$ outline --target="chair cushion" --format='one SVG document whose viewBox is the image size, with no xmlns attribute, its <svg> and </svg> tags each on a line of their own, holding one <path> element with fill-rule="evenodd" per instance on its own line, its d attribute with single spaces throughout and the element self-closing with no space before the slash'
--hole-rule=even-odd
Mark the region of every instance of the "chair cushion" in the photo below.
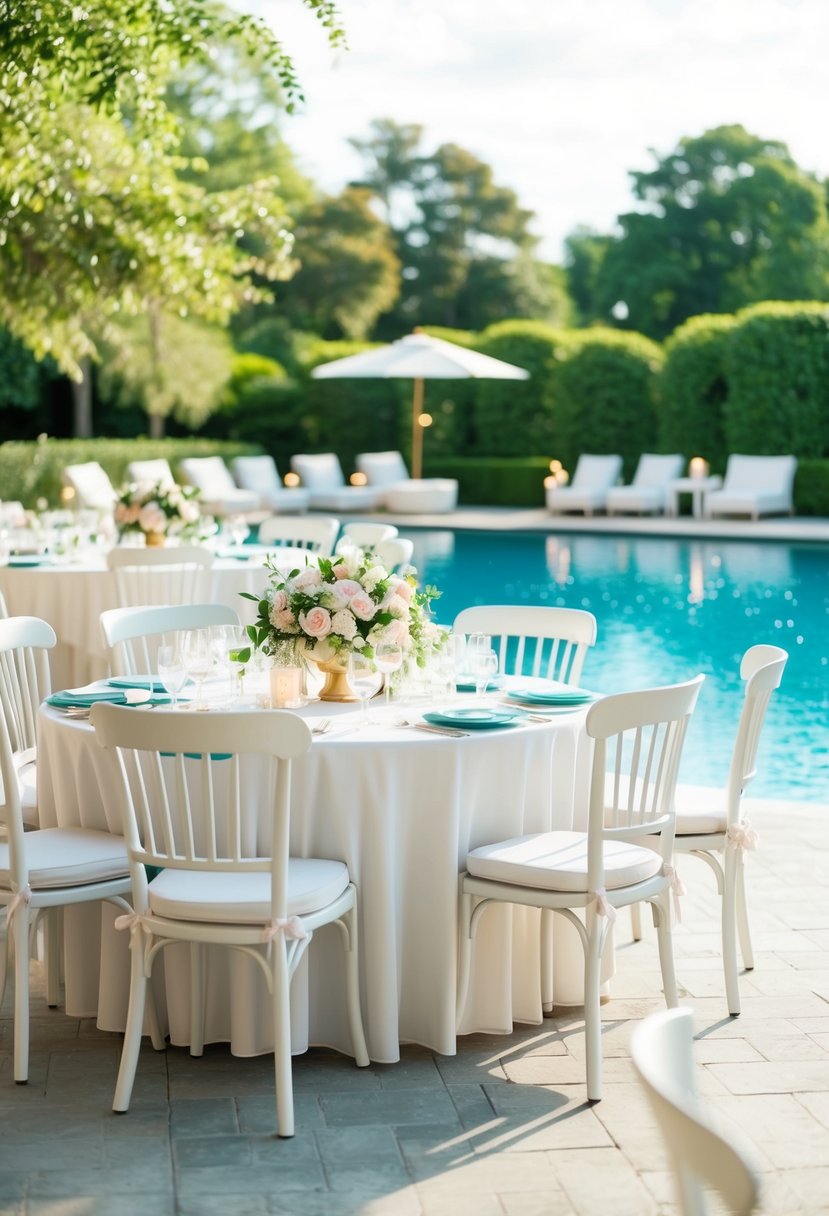
<svg viewBox="0 0 829 1216">
<path fill-rule="evenodd" d="M 558 831 L 516 837 L 472 850 L 467 856 L 467 871 L 476 877 L 523 886 L 573 893 L 587 892 L 587 834 L 578 832 Z M 660 872 L 663 859 L 650 849 L 622 841 L 608 841 L 604 843 L 605 889 L 616 889 L 642 882 Z"/>
<path fill-rule="evenodd" d="M 380 452 L 362 453 L 357 456 L 355 462 L 359 471 L 365 474 L 368 484 L 375 486 L 387 486 L 399 482 L 409 481 L 409 474 L 401 453 L 397 451 Z"/>
<path fill-rule="evenodd" d="M 387 486 L 383 493 L 383 501 L 390 512 L 402 514 L 413 513 L 444 513 L 452 511 L 457 507 L 458 483 L 455 479 L 441 479 L 435 478 L 419 480 L 412 479 Z"/>
<path fill-rule="evenodd" d="M 727 827 L 727 820 L 723 793 L 722 789 L 685 785 L 677 785 L 675 797 L 676 823 L 676 836 L 724 833 Z"/>
<path fill-rule="evenodd" d="M 51 828 L 25 833 L 26 858 L 29 870 L 29 884 L 34 889 L 50 889 L 68 886 L 78 886 L 128 876 L 128 859 L 124 839 L 108 833 L 80 828 Z M 0 887 L 10 888 L 11 883 L 8 843 L 0 843 Z"/>
<path fill-rule="evenodd" d="M 209 922 L 253 923 L 269 921 L 271 916 L 271 876 L 269 872 L 231 873 L 165 869 L 149 885 L 149 900 L 152 913 L 169 918 Z M 322 909 L 339 897 L 349 884 L 348 869 L 344 863 L 332 860 L 293 858 L 289 862 L 287 915 L 303 915 Z"/>
</svg>

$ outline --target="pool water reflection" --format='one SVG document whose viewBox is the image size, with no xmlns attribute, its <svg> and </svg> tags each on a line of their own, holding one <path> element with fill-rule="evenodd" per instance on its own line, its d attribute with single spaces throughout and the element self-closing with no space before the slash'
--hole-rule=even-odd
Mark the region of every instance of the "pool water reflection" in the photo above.
<svg viewBox="0 0 829 1216">
<path fill-rule="evenodd" d="M 450 624 L 460 608 L 479 603 L 545 604 L 589 609 L 598 620 L 598 643 L 585 662 L 583 683 L 606 693 L 683 680 L 703 671 L 707 677 L 687 740 L 681 780 L 702 784 L 724 784 L 743 696 L 738 662 L 749 645 L 763 642 L 783 646 L 790 655 L 782 686 L 772 699 L 761 744 L 759 772 L 748 793 L 755 796 L 800 798 L 829 803 L 829 549 L 818 545 L 589 536 L 556 536 L 540 533 L 463 532 L 414 530 L 407 533 L 415 546 L 413 559 L 423 583 L 433 583 L 443 592 L 434 609 L 437 620 Z"/>
</svg>

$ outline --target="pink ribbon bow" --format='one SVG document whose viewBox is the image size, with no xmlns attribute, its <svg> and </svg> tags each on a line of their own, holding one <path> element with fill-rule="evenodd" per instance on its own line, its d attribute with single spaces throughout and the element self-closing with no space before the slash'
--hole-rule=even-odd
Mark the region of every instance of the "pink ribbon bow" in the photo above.
<svg viewBox="0 0 829 1216">
<path fill-rule="evenodd" d="M 611 925 L 615 922 L 617 915 L 615 907 L 608 901 L 605 889 L 601 889 L 595 892 L 596 909 L 597 915 L 607 918 Z"/>
<path fill-rule="evenodd" d="M 29 904 L 32 894 L 32 890 L 29 884 L 26 884 L 15 893 L 6 907 L 6 925 L 7 929 L 11 928 L 15 916 L 21 906 Z"/>
<path fill-rule="evenodd" d="M 276 939 L 281 932 L 286 938 L 294 940 L 304 940 L 307 935 L 300 919 L 296 915 L 285 918 L 276 918 L 263 928 L 262 935 L 262 941 L 270 943 Z"/>
<path fill-rule="evenodd" d="M 728 842 L 737 848 L 744 851 L 757 849 L 759 842 L 759 835 L 747 819 L 739 823 L 729 826 L 726 833 Z"/>
<path fill-rule="evenodd" d="M 677 923 L 681 923 L 682 919 L 681 912 L 680 897 L 686 894 L 686 888 L 676 868 L 672 865 L 668 863 L 663 863 L 662 874 L 668 879 L 672 894 L 674 913 Z"/>
</svg>

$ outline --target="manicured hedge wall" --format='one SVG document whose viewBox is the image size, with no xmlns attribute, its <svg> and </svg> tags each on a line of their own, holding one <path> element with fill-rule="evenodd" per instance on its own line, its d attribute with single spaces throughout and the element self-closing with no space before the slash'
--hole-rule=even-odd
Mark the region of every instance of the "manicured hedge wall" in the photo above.
<svg viewBox="0 0 829 1216">
<path fill-rule="evenodd" d="M 794 499 L 795 513 L 799 515 L 829 518 L 829 460 L 817 460 L 799 459 L 794 486 Z"/>
<path fill-rule="evenodd" d="M 434 458 L 426 461 L 425 475 L 430 476 L 455 477 L 459 483 L 459 500 L 462 504 L 495 506 L 542 507 L 545 499 L 543 481 L 549 470 L 549 460 L 543 457 L 510 458 L 485 457 L 475 458 Z"/>
<path fill-rule="evenodd" d="M 475 422 L 472 450 L 479 454 L 522 457 L 528 453 L 553 451 L 555 440 L 553 379 L 558 348 L 561 342 L 561 332 L 541 322 L 523 321 L 506 321 L 487 327 L 477 347 L 482 353 L 530 371 L 530 379 L 525 381 L 503 380 L 475 380 L 474 414 Z"/>
<path fill-rule="evenodd" d="M 664 344 L 665 360 L 658 382 L 660 444 L 664 451 L 679 451 L 689 457 L 702 454 L 716 470 L 723 470 L 728 452 L 724 434 L 723 407 L 728 394 L 728 354 L 737 318 L 729 315 L 704 315 L 692 318 L 677 329 Z"/>
<path fill-rule="evenodd" d="M 7 500 L 21 500 L 26 507 L 34 508 L 42 498 L 51 506 L 59 506 L 64 466 L 94 460 L 102 464 L 116 487 L 125 480 L 127 465 L 130 461 L 166 457 L 176 475 L 179 461 L 189 456 L 221 455 L 227 460 L 237 455 L 259 452 L 261 448 L 255 445 L 226 443 L 195 438 L 177 440 L 117 439 L 12 441 L 0 444 L 0 498 Z"/>
</svg>

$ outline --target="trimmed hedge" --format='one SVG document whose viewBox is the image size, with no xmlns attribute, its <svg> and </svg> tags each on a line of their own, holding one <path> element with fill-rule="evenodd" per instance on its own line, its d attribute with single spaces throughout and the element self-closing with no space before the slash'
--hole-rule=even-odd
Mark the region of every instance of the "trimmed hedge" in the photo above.
<svg viewBox="0 0 829 1216">
<path fill-rule="evenodd" d="M 487 327 L 476 347 L 483 353 L 530 371 L 530 379 L 525 381 L 503 380 L 475 380 L 474 432 L 471 449 L 477 453 L 510 456 L 523 456 L 530 452 L 553 450 L 555 434 L 555 398 L 553 388 L 555 365 L 562 332 L 540 322 L 524 321 L 505 321 Z"/>
<path fill-rule="evenodd" d="M 799 459 L 794 486 L 794 506 L 796 515 L 829 518 L 829 460 L 815 460 Z"/>
<path fill-rule="evenodd" d="M 469 505 L 528 507 L 540 507 L 544 505 L 545 497 L 543 482 L 549 471 L 549 459 L 542 457 L 508 458 L 483 457 L 477 458 L 433 458 L 426 461 L 426 476 L 451 477 L 459 481 L 459 502 Z"/>
<path fill-rule="evenodd" d="M 728 368 L 729 346 L 737 320 L 731 315 L 703 315 L 690 319 L 678 328 L 664 344 L 665 360 L 658 381 L 659 415 L 659 439 L 662 450 L 683 452 L 688 458 L 701 453 L 717 471 L 723 469 L 728 454 L 724 435 L 723 410 L 728 393 Z"/>
<path fill-rule="evenodd" d="M 180 460 L 190 456 L 220 455 L 226 460 L 238 455 L 259 453 L 262 449 L 257 445 L 220 442 L 195 438 L 162 440 L 136 439 L 130 440 L 114 439 L 60 440 L 44 438 L 34 441 L 10 441 L 0 445 L 0 499 L 19 500 L 28 508 L 35 508 L 42 498 L 52 507 L 59 506 L 63 469 L 70 464 L 98 461 L 106 471 L 116 487 L 126 479 L 126 466 L 130 461 L 166 457 L 176 475 Z"/>
</svg>

